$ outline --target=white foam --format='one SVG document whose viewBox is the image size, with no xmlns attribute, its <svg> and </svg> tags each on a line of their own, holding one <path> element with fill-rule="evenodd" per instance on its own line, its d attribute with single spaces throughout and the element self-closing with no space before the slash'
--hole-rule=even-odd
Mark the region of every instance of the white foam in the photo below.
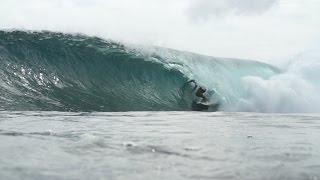
<svg viewBox="0 0 320 180">
<path fill-rule="evenodd" d="M 249 76 L 243 78 L 242 81 L 245 88 L 246 96 L 239 101 L 236 108 L 237 110 L 242 111 L 268 112 L 291 113 L 314 112 L 320 112 L 320 92 L 319 94 L 320 86 L 320 62 L 318 62 L 320 55 L 314 52 L 309 52 L 298 57 L 287 65 L 285 72 L 267 79 L 263 79 L 259 77 Z"/>
</svg>

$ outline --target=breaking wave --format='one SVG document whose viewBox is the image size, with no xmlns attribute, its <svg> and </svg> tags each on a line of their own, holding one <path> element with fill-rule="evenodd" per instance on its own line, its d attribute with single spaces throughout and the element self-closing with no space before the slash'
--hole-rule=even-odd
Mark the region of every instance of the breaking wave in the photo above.
<svg viewBox="0 0 320 180">
<path fill-rule="evenodd" d="M 270 65 L 253 61 L 209 57 L 186 52 L 157 47 L 131 46 L 108 40 L 76 34 L 67 34 L 51 32 L 0 31 L 0 109 L 5 110 L 45 110 L 68 111 L 152 111 L 191 110 L 192 94 L 192 87 L 184 86 L 188 80 L 193 79 L 208 89 L 208 94 L 211 102 L 220 104 L 220 110 L 249 110 L 238 108 L 246 105 L 242 101 L 248 96 L 248 77 L 255 77 L 261 80 L 267 80 L 280 73 L 280 70 Z"/>
</svg>

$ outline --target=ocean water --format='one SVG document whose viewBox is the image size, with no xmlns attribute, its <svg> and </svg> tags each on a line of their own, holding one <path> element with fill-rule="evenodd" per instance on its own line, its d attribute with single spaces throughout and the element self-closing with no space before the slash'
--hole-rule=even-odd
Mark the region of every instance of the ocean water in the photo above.
<svg viewBox="0 0 320 180">
<path fill-rule="evenodd" d="M 1 111 L 0 116 L 0 179 L 120 179 L 160 179 L 196 179 L 244 179 L 315 180 L 320 179 L 320 114 L 274 114 L 218 112 L 105 112 L 82 113 L 31 111 Z"/>
<path fill-rule="evenodd" d="M 279 69 L 268 64 L 252 61 L 210 57 L 196 54 L 157 47 L 149 47 L 126 45 L 108 40 L 83 35 L 48 32 L 4 31 L 0 31 L 0 109 L 4 110 L 25 111 L 96 111 L 108 112 L 121 111 L 190 111 L 193 98 L 191 85 L 185 83 L 191 79 L 207 89 L 207 96 L 211 103 L 220 103 L 220 110 L 240 111 L 239 107 L 246 110 L 250 109 L 252 100 L 247 86 L 243 85 L 243 78 L 252 76 L 258 78 L 267 79 L 280 73 Z M 269 111 L 265 107 L 262 111 Z"/>
<path fill-rule="evenodd" d="M 0 31 L 0 179 L 126 179 L 174 179 L 242 179 L 316 180 L 320 179 L 320 146 L 318 142 L 320 135 L 320 81 L 319 77 L 320 67 L 317 53 L 292 61 L 282 68 L 255 61 L 212 57 L 160 47 L 150 47 L 127 44 L 81 34 L 67 34 L 58 32 L 8 31 Z M 212 106 L 202 112 L 195 112 L 193 106 L 195 90 L 189 80 L 193 80 L 200 86 L 208 90 L 205 95 Z"/>
</svg>

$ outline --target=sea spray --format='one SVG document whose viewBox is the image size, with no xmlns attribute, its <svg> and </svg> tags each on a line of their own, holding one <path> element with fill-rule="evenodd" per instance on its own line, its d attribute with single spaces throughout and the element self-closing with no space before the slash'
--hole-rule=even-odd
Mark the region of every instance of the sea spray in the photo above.
<svg viewBox="0 0 320 180">
<path fill-rule="evenodd" d="M 256 76 L 249 76 L 242 79 L 246 92 L 246 96 L 240 100 L 236 108 L 234 108 L 238 111 L 264 112 L 293 113 L 320 112 L 320 80 L 319 76 L 320 68 L 320 62 L 319 64 L 320 54 L 316 51 L 309 51 L 295 57 L 287 64 L 283 68 L 283 73 L 278 74 L 267 79 L 263 79 Z"/>
</svg>

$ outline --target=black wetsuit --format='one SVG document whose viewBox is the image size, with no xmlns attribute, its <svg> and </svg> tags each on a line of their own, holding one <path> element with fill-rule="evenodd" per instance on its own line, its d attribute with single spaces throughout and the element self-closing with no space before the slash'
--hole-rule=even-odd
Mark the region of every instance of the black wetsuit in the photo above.
<svg viewBox="0 0 320 180">
<path fill-rule="evenodd" d="M 203 102 L 207 101 L 207 97 L 202 94 L 206 92 L 205 88 L 202 87 L 197 84 L 195 80 L 191 80 L 186 83 L 186 84 L 190 83 L 194 83 L 194 89 L 193 87 L 194 97 L 191 106 L 192 110 L 197 111 L 205 111 L 209 109 L 209 105 L 202 104 L 201 102 Z"/>
</svg>

